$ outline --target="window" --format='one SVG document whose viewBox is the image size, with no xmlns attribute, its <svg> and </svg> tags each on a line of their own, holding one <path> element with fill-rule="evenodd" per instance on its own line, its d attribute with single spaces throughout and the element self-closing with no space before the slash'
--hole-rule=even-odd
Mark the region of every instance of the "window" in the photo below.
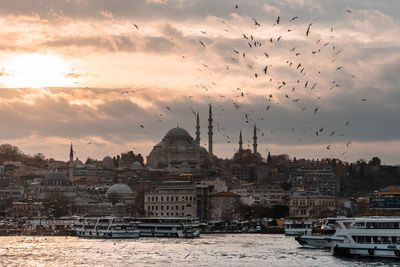
<svg viewBox="0 0 400 267">
<path fill-rule="evenodd" d="M 178 196 L 176 196 L 176 201 L 178 201 Z"/>
<path fill-rule="evenodd" d="M 169 201 L 169 196 L 167 196 L 166 199 L 166 201 Z"/>
<path fill-rule="evenodd" d="M 163 210 L 163 206 L 159 207 L 162 209 L 160 210 Z"/>
<path fill-rule="evenodd" d="M 184 210 L 184 205 L 182 205 L 182 210 Z"/>
<path fill-rule="evenodd" d="M 178 210 L 179 209 L 177 204 L 176 206 L 176 210 Z"/>
<path fill-rule="evenodd" d="M 152 195 L 152 201 L 154 201 L 154 197 Z"/>
<path fill-rule="evenodd" d="M 169 206 L 167 204 L 166 209 L 169 210 Z"/>
<path fill-rule="evenodd" d="M 148 200 L 150 203 L 150 196 L 148 196 Z"/>
<path fill-rule="evenodd" d="M 161 196 L 161 201 L 165 201 L 163 199 L 163 196 Z"/>
</svg>

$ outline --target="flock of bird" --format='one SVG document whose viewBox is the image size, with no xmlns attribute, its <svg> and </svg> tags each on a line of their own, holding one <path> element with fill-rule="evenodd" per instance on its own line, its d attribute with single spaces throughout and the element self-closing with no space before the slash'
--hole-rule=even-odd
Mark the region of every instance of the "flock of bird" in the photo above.
<svg viewBox="0 0 400 267">
<path fill-rule="evenodd" d="M 300 27 L 294 24 L 302 18 L 296 16 L 286 19 L 278 15 L 272 26 L 275 36 L 265 37 L 265 31 L 261 30 L 263 27 L 256 18 L 251 18 L 254 29 L 251 33 L 243 32 L 233 32 L 225 20 L 220 20 L 224 31 L 235 35 L 242 40 L 240 44 L 236 43 L 224 49 L 231 51 L 227 61 L 224 61 L 224 66 L 214 66 L 211 62 L 199 63 L 199 71 L 205 74 L 200 83 L 195 86 L 207 93 L 208 103 L 213 104 L 214 120 L 217 130 L 228 144 L 232 142 L 231 137 L 216 117 L 225 113 L 229 107 L 224 106 L 230 99 L 233 110 L 241 115 L 236 118 L 243 117 L 245 123 L 252 127 L 257 124 L 257 130 L 263 138 L 267 134 L 273 134 L 276 130 L 270 129 L 262 129 L 263 121 L 268 125 L 268 113 L 276 106 L 282 103 L 291 108 L 298 108 L 301 113 L 310 110 L 311 116 L 317 116 L 323 107 L 320 102 L 324 95 L 319 87 L 327 86 L 316 81 L 326 70 L 313 70 L 318 64 L 312 63 L 319 61 L 318 55 L 327 54 L 331 56 L 329 60 L 332 66 L 322 66 L 347 76 L 349 71 L 344 72 L 345 66 L 336 64 L 337 58 L 342 52 L 332 40 L 312 40 L 313 30 L 318 18 L 305 24 L 303 31 L 292 29 Z M 228 73 L 234 69 L 248 74 L 248 79 L 253 79 L 252 84 L 264 84 L 265 111 L 258 113 L 254 110 L 245 110 L 252 107 L 251 101 L 255 99 L 250 86 L 246 90 L 241 86 L 231 86 L 232 95 L 226 95 L 218 94 L 218 82 L 210 82 L 210 78 L 213 74 L 213 70 L 222 68 L 226 70 L 226 75 L 236 75 Z M 313 143 L 322 142 L 320 138 L 324 137 L 325 148 L 329 151 L 335 151 L 335 142 L 330 143 L 329 137 L 338 136 L 343 138 L 344 147 L 349 147 L 352 143 L 346 136 L 344 132 L 352 123 L 347 119 L 340 129 L 328 129 L 330 125 L 320 125 L 315 129 L 299 129 L 299 134 L 310 134 L 314 137 Z M 275 67 L 271 58 L 275 56 L 274 51 L 279 48 L 286 49 L 287 58 L 282 59 L 282 52 L 277 56 L 290 74 L 288 80 L 275 79 L 274 72 L 282 71 L 282 66 Z M 202 49 L 205 56 L 209 47 L 216 43 L 209 38 L 207 30 L 201 30 L 196 44 Z M 312 45 L 312 52 L 302 47 L 291 46 L 290 34 L 301 34 Z M 339 80 L 334 80 L 330 83 L 328 93 L 341 86 Z M 296 127 L 283 127 L 277 130 L 297 132 Z M 316 96 L 314 106 L 306 106 L 312 95 Z M 193 106 L 197 102 L 190 102 L 190 109 L 195 117 L 198 113 Z M 173 106 L 165 106 L 165 112 L 173 112 Z M 125 90 L 120 95 L 134 93 L 136 92 L 132 90 Z M 162 122 L 163 113 L 158 113 L 157 121 Z M 185 60 L 188 56 L 183 54 L 180 60 Z M 139 30 L 139 26 L 133 23 L 134 29 Z M 241 9 L 237 3 L 233 9 Z M 358 78 L 350 73 L 350 79 Z M 251 141 L 247 139 L 247 146 L 251 146 Z M 360 101 L 367 102 L 367 98 L 361 98 Z M 193 101 L 193 96 L 188 95 L 188 99 Z M 300 137 L 297 142 L 302 142 L 304 137 Z M 139 124 L 140 128 L 145 129 L 144 124 Z M 335 30 L 331 28 L 327 31 L 331 33 Z M 306 126 L 311 121 L 303 121 Z M 345 155 L 347 151 L 343 151 L 340 155 Z M 352 13 L 348 8 L 345 12 Z M 323 124 L 330 124 L 326 120 Z M 221 98 L 216 99 L 216 94 Z M 283 44 L 287 38 L 287 43 Z"/>
</svg>

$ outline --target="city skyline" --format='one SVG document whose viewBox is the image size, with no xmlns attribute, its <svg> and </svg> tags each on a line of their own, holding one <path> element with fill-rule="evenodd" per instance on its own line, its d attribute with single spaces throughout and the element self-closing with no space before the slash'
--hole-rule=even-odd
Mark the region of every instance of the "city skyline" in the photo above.
<svg viewBox="0 0 400 267">
<path fill-rule="evenodd" d="M 253 125 L 257 125 L 258 151 L 265 159 L 268 152 L 300 158 L 336 158 L 350 162 L 363 158 L 368 160 L 375 156 L 381 158 L 383 164 L 399 165 L 400 130 L 398 120 L 400 94 L 398 90 L 400 63 L 399 17 L 400 5 L 397 1 L 387 1 L 383 4 L 372 1 L 256 1 L 251 2 L 211 1 L 101 1 L 72 0 L 68 1 L 37 1 L 35 5 L 22 1 L 6 2 L 0 13 L 1 36 L 0 47 L 0 112 L 5 126 L 0 131 L 1 143 L 9 143 L 32 155 L 39 152 L 56 159 L 67 160 L 71 141 L 78 157 L 83 160 L 88 157 L 100 159 L 132 150 L 146 157 L 167 131 L 178 124 L 195 138 L 196 112 L 200 115 L 201 145 L 207 148 L 208 104 L 213 105 L 213 155 L 231 158 L 238 148 L 239 132 L 242 131 L 244 148 L 252 149 Z"/>
</svg>

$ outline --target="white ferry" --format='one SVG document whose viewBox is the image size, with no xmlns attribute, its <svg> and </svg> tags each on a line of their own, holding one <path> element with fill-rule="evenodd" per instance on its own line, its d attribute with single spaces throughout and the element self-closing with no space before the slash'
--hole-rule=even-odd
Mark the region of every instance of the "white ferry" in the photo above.
<svg viewBox="0 0 400 267">
<path fill-rule="evenodd" d="M 175 237 L 192 238 L 200 236 L 199 223 L 195 220 L 191 218 L 181 217 L 144 217 L 138 219 L 138 229 L 140 232 L 140 236 L 155 237 Z"/>
<path fill-rule="evenodd" d="M 108 217 L 103 217 L 99 218 L 81 218 L 76 221 L 73 227 L 78 237 L 103 238 L 139 238 L 139 230 L 137 230 L 135 221 L 130 218 Z"/>
<path fill-rule="evenodd" d="M 304 220 L 285 220 L 285 225 L 284 223 L 285 229 L 285 235 L 301 235 L 305 233 L 306 231 L 310 229 L 311 230 L 313 226 L 313 222 L 312 221 Z"/>
<path fill-rule="evenodd" d="M 302 235 L 295 237 L 295 240 L 299 242 L 299 244 L 306 248 L 317 248 L 330 249 L 333 244 L 339 243 L 343 243 L 344 237 L 337 237 L 337 230 L 341 231 L 340 230 L 342 226 L 338 221 L 344 220 L 348 221 L 353 219 L 351 218 L 340 217 L 338 218 L 328 218 L 325 223 L 318 227 L 314 227 L 308 230 Z"/>
<path fill-rule="evenodd" d="M 347 221 L 345 220 L 336 222 L 341 225 L 341 229 L 336 232 L 337 237 L 343 237 L 343 243 L 335 243 L 331 250 L 334 256 L 360 256 L 373 257 L 400 258 L 400 217 L 362 217 Z"/>
</svg>

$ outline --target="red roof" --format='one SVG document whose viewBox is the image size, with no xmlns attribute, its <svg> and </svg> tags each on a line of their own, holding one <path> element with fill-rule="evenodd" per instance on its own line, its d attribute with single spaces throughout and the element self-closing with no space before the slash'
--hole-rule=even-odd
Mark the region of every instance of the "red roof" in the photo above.
<svg viewBox="0 0 400 267">
<path fill-rule="evenodd" d="M 210 194 L 210 196 L 215 197 L 239 197 L 241 196 L 232 192 L 218 192 L 216 193 Z"/>
</svg>

